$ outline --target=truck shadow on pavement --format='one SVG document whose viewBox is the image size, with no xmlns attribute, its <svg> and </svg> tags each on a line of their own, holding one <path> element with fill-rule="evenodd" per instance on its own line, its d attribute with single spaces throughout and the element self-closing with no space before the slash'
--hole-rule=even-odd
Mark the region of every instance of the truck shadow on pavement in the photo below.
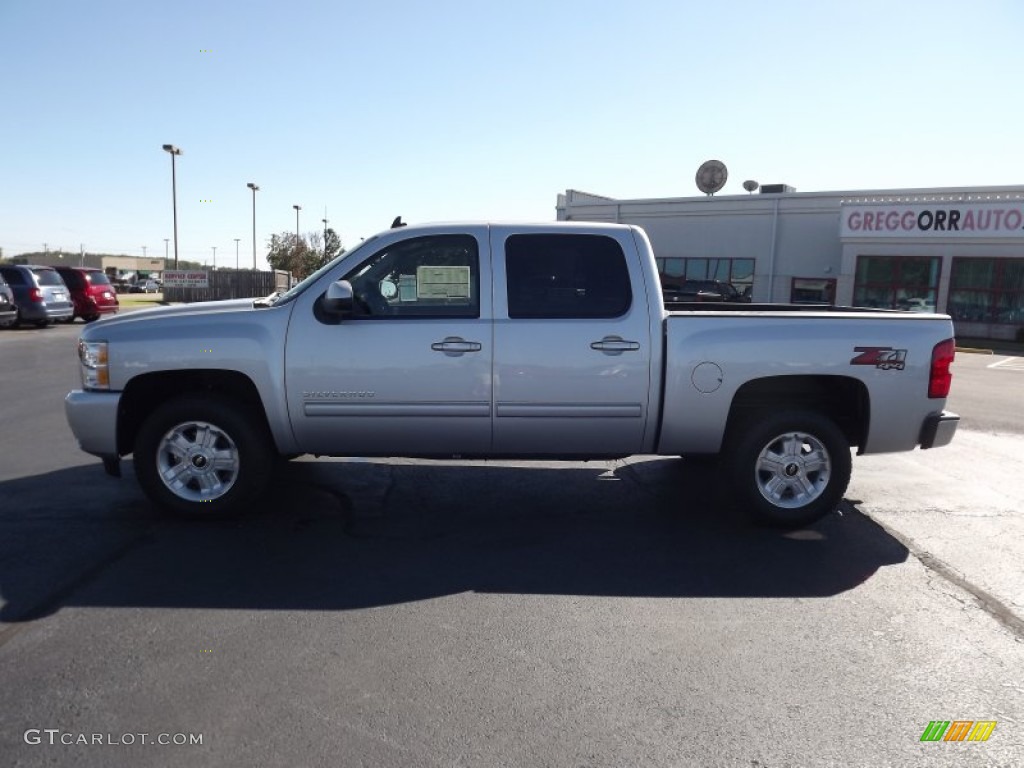
<svg viewBox="0 0 1024 768">
<path fill-rule="evenodd" d="M 283 467 L 265 503 L 248 518 L 222 521 L 177 521 L 160 517 L 136 485 L 129 461 L 123 480 L 108 479 L 95 464 L 0 483 L 0 622 L 28 621 L 69 606 L 294 610 L 348 610 L 435 598 L 462 592 L 642 597 L 829 597 L 857 587 L 881 567 L 906 561 L 908 550 L 846 502 L 840 512 L 807 529 L 787 533 L 754 527 L 726 503 L 716 466 L 675 459 L 643 458 L 620 462 L 557 465 L 345 460 L 300 460 Z"/>
</svg>

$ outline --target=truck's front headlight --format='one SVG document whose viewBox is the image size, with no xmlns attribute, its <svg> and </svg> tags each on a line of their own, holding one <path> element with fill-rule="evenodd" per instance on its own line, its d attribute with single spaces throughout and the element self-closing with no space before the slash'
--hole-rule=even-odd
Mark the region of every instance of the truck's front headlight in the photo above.
<svg viewBox="0 0 1024 768">
<path fill-rule="evenodd" d="M 108 357 L 108 342 L 88 342 L 80 340 L 78 346 L 78 350 L 81 366 L 81 372 L 83 388 L 88 389 L 110 389 Z"/>
</svg>

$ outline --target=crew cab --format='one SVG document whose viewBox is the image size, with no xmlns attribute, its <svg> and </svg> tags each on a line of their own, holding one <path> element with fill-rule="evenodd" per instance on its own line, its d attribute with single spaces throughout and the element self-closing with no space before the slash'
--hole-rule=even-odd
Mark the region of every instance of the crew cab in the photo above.
<svg viewBox="0 0 1024 768">
<path fill-rule="evenodd" d="M 169 513 L 196 516 L 244 512 L 255 504 L 271 478 L 276 458 L 300 454 L 424 458 L 608 459 L 637 454 L 684 456 L 720 455 L 738 504 L 763 522 L 783 526 L 805 525 L 836 509 L 851 477 L 851 453 L 882 453 L 943 446 L 953 438 L 960 417 L 944 410 L 955 350 L 949 316 L 789 305 L 734 304 L 664 304 L 652 249 L 644 231 L 636 226 L 558 222 L 532 225 L 446 224 L 400 227 L 369 238 L 290 289 L 265 299 L 220 301 L 139 311 L 86 327 L 78 341 L 82 387 L 66 396 L 66 416 L 82 449 L 102 458 L 109 474 L 119 474 L 120 458 L 132 453 L 137 478 L 150 499 Z"/>
</svg>

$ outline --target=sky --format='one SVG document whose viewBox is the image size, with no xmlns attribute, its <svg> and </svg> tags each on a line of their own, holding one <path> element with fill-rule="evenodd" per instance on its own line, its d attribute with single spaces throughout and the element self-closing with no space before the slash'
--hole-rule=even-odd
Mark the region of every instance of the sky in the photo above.
<svg viewBox="0 0 1024 768">
<path fill-rule="evenodd" d="M 704 159 L 720 159 L 730 170 L 722 195 L 743 194 L 743 180 L 789 184 L 799 191 L 1024 185 L 1023 2 L 1019 0 L 925 1 L 669 0 L 468 2 L 195 0 L 0 0 L 0 246 L 5 257 L 47 249 L 157 256 L 173 251 L 170 143 L 184 150 L 176 160 L 179 258 L 200 261 L 234 267 L 237 237 L 242 267 L 253 264 L 253 196 L 246 183 L 256 182 L 256 248 L 260 268 L 271 234 L 295 231 L 297 204 L 301 233 L 323 229 L 324 214 L 347 248 L 388 226 L 397 214 L 408 222 L 463 220 L 554 220 L 557 194 L 571 188 L 621 199 L 698 196 L 693 174 Z"/>
</svg>

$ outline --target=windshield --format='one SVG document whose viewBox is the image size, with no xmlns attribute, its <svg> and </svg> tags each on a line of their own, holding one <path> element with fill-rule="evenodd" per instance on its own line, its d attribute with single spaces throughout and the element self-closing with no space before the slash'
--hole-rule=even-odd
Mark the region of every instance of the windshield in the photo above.
<svg viewBox="0 0 1024 768">
<path fill-rule="evenodd" d="M 276 297 L 273 301 L 272 306 L 278 306 L 292 300 L 301 293 L 310 285 L 315 282 L 327 272 L 334 268 L 337 263 L 342 259 L 346 258 L 361 250 L 377 239 L 376 235 L 365 240 L 352 249 L 341 254 L 330 262 L 314 272 L 298 283 L 286 292 Z"/>
</svg>

